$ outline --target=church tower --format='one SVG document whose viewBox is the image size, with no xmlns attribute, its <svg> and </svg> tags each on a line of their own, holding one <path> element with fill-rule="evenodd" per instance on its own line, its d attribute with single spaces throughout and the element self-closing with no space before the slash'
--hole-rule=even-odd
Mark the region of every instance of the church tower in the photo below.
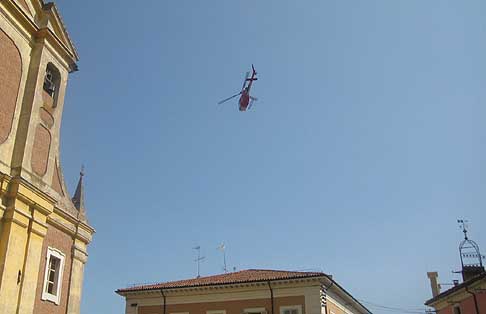
<svg viewBox="0 0 486 314">
<path fill-rule="evenodd" d="M 77 70 L 78 55 L 55 5 L 41 0 L 1 0 L 0 5 L 0 313 L 19 314 L 79 314 L 84 267 L 87 260 L 87 248 L 95 231 L 88 223 L 84 203 L 83 170 L 72 199 L 66 187 L 59 159 L 60 130 L 66 87 L 69 74 Z"/>
</svg>

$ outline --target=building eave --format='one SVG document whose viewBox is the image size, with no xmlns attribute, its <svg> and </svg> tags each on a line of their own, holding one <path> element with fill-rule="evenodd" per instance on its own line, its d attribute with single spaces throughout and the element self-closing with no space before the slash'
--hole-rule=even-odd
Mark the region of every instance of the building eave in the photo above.
<svg viewBox="0 0 486 314">
<path fill-rule="evenodd" d="M 464 292 L 466 288 L 476 284 L 482 281 L 482 280 L 486 281 L 486 272 L 484 272 L 480 274 L 454 287 L 445 291 L 434 297 L 426 301 L 424 304 L 428 306 L 432 306 L 432 307 L 441 302 L 446 298 L 459 293 Z"/>
<path fill-rule="evenodd" d="M 351 294 L 334 280 L 331 276 L 327 275 L 325 276 L 329 281 L 329 283 L 323 283 L 327 285 L 330 290 L 333 286 L 337 287 L 341 295 L 341 297 L 343 297 L 348 301 L 356 308 L 360 309 L 363 312 L 370 314 L 372 314 L 373 313 L 360 302 Z"/>
<path fill-rule="evenodd" d="M 234 289 L 248 287 L 264 286 L 267 287 L 268 283 L 275 284 L 286 284 L 299 283 L 312 281 L 319 283 L 327 276 L 325 275 L 321 276 L 307 277 L 288 279 L 289 278 L 282 279 L 278 279 L 260 280 L 237 283 L 230 283 L 212 284 L 204 285 L 164 287 L 160 288 L 143 289 L 131 290 L 119 289 L 114 292 L 125 297 L 132 295 L 152 294 L 155 293 L 160 294 L 160 291 L 168 291 L 176 293 L 180 293 L 198 291 L 202 291 L 226 289 Z"/>
</svg>

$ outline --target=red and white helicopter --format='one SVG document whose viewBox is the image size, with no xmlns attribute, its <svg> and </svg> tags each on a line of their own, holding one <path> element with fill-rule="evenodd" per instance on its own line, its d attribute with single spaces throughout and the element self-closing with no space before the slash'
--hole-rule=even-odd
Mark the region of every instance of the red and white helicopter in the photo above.
<svg viewBox="0 0 486 314">
<path fill-rule="evenodd" d="M 242 88 L 240 92 L 217 103 L 221 104 L 230 100 L 240 95 L 239 102 L 239 111 L 245 111 L 251 108 L 253 102 L 258 99 L 250 95 L 250 91 L 252 86 L 253 81 L 257 81 L 257 72 L 252 64 L 252 74 L 250 78 L 250 72 L 246 73 Z"/>
</svg>

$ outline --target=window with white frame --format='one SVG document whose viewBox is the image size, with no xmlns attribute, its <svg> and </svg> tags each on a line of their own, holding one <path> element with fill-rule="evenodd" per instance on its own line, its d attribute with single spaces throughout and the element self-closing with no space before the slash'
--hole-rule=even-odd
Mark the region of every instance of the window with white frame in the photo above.
<svg viewBox="0 0 486 314">
<path fill-rule="evenodd" d="M 58 250 L 53 248 L 49 247 L 47 251 L 46 260 L 46 264 L 42 297 L 42 299 L 54 302 L 56 304 L 60 304 L 60 298 L 62 282 L 62 278 L 64 266 L 65 254 Z"/>
<path fill-rule="evenodd" d="M 243 314 L 267 314 L 267 312 L 265 308 L 261 307 L 262 308 L 247 308 L 243 310 Z"/>
<path fill-rule="evenodd" d="M 281 306 L 280 309 L 280 314 L 302 314 L 302 306 L 300 305 L 294 305 L 292 306 Z"/>
<path fill-rule="evenodd" d="M 226 314 L 226 310 L 209 310 L 205 312 L 207 313 L 205 314 Z"/>
</svg>

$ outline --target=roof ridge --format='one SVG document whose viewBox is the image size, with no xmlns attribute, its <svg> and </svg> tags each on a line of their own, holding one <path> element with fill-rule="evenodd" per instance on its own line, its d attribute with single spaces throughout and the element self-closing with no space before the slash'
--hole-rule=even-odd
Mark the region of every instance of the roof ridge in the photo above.
<svg viewBox="0 0 486 314">
<path fill-rule="evenodd" d="M 276 272 L 280 272 L 297 273 L 303 273 L 301 274 L 310 273 L 324 273 L 320 271 L 312 271 L 298 270 L 294 270 L 276 269 L 249 269 L 246 271 L 259 271 Z"/>
</svg>

